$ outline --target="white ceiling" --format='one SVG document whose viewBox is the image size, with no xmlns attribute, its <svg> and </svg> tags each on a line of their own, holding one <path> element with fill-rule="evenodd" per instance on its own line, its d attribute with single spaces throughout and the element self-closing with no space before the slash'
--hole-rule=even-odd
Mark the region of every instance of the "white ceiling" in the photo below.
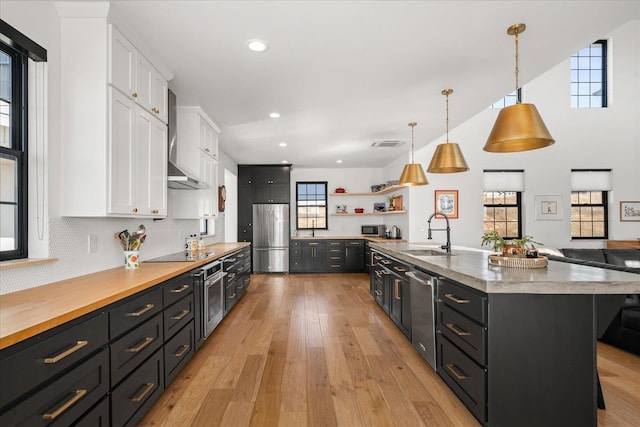
<svg viewBox="0 0 640 427">
<path fill-rule="evenodd" d="M 640 19 L 640 1 L 232 1 L 116 0 L 111 3 L 175 74 L 169 86 L 177 94 L 179 105 L 201 105 L 221 129 L 220 148 L 240 164 L 272 164 L 285 160 L 299 167 L 383 167 L 400 156 L 407 157 L 410 144 L 394 150 L 376 150 L 369 148 L 373 141 L 395 139 L 410 142 L 409 121 L 419 122 L 415 130 L 416 150 L 437 139 L 444 143 L 445 123 L 445 101 L 441 89 L 454 88 L 450 101 L 450 128 L 455 127 L 514 89 L 514 39 L 505 32 L 512 23 L 526 22 L 526 32 L 520 36 L 520 83 L 525 83 L 561 62 L 581 48 L 632 19 Z M 253 53 L 244 46 L 252 38 L 264 39 L 269 45 L 267 52 Z M 282 115 L 277 120 L 268 117 L 274 110 Z M 287 148 L 278 147 L 279 142 L 287 142 Z"/>
</svg>

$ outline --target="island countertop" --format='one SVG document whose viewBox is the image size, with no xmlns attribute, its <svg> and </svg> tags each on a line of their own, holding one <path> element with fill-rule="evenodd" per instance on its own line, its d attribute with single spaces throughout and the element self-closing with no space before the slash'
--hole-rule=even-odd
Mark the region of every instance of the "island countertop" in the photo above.
<svg viewBox="0 0 640 427">
<path fill-rule="evenodd" d="M 0 295 L 0 349 L 4 348 L 94 311 L 163 282 L 249 245 L 243 243 L 220 243 L 207 246 L 206 251 L 215 254 L 203 260 L 188 262 L 160 262 L 156 263 L 144 262 L 136 270 L 128 270 L 122 267 L 114 268 L 16 292 Z"/>
<path fill-rule="evenodd" d="M 369 246 L 395 258 L 436 274 L 454 280 L 485 293 L 555 294 L 640 294 L 640 274 L 624 272 L 555 261 L 549 261 L 546 268 L 529 269 L 489 266 L 487 258 L 492 252 L 467 248 L 453 247 L 451 254 L 430 256 L 411 254 L 412 250 L 431 249 L 439 249 L 432 243 L 405 242 L 387 243 L 373 243 Z"/>
</svg>

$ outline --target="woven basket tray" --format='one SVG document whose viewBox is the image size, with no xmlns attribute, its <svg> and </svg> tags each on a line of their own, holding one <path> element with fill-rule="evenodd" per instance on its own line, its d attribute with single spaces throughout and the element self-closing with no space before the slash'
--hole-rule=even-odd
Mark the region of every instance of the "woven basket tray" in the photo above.
<svg viewBox="0 0 640 427">
<path fill-rule="evenodd" d="M 546 257 L 542 256 L 535 258 L 513 257 L 505 257 L 497 255 L 489 255 L 488 258 L 489 265 L 497 266 L 502 267 L 517 268 L 528 269 L 543 268 L 547 267 L 548 261 Z"/>
</svg>

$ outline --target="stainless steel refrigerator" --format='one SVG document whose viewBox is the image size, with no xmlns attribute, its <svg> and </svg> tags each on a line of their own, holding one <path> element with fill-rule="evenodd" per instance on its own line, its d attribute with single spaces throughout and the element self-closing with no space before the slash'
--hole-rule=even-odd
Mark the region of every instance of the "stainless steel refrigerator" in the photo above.
<svg viewBox="0 0 640 427">
<path fill-rule="evenodd" d="M 289 204 L 253 204 L 253 273 L 285 273 L 289 271 L 289 242 L 290 238 L 289 211 Z"/>
</svg>

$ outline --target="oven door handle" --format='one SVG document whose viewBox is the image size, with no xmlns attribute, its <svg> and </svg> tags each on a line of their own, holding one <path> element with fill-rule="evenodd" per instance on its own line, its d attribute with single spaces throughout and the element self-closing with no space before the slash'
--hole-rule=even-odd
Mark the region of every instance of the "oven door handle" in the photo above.
<svg viewBox="0 0 640 427">
<path fill-rule="evenodd" d="M 205 279 L 205 287 L 208 288 L 212 286 L 214 284 L 218 282 L 226 276 L 227 276 L 227 272 L 224 272 Z"/>
</svg>

